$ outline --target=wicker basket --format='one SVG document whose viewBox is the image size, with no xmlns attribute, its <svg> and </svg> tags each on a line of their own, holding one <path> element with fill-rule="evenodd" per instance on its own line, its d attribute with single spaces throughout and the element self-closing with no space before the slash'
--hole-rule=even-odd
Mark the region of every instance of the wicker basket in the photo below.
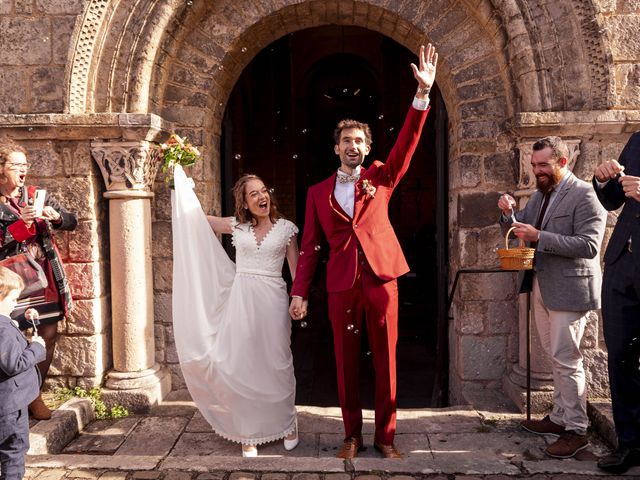
<svg viewBox="0 0 640 480">
<path fill-rule="evenodd" d="M 501 268 L 504 270 L 529 270 L 533 268 L 533 262 L 535 249 L 526 247 L 521 239 L 519 247 L 509 249 L 508 242 L 509 234 L 517 227 L 511 227 L 508 231 L 505 237 L 505 249 L 498 249 L 497 251 L 500 261 Z"/>
</svg>

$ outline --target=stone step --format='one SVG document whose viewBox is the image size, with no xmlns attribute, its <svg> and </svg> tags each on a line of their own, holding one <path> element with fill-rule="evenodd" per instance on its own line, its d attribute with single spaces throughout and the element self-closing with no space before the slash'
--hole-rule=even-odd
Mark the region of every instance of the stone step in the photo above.
<svg viewBox="0 0 640 480">
<path fill-rule="evenodd" d="M 52 421 L 38 423 L 32 430 L 32 437 L 57 429 L 40 425 L 55 423 L 59 431 L 71 426 L 71 410 L 81 433 L 68 441 L 69 434 L 55 433 L 60 442 L 40 440 L 33 448 L 52 448 L 60 443 L 69 442 L 63 448 L 56 446 L 57 455 L 39 454 L 34 450 L 27 458 L 30 473 L 62 468 L 76 472 L 87 471 L 90 478 L 112 472 L 122 472 L 127 478 L 134 472 L 146 472 L 153 477 L 139 480 L 152 480 L 179 472 L 187 480 L 208 472 L 245 472 L 252 476 L 283 475 L 282 480 L 288 475 L 308 473 L 325 476 L 339 474 L 352 476 L 377 473 L 386 476 L 408 475 L 414 478 L 423 475 L 522 476 L 571 474 L 582 477 L 603 475 L 596 467 L 595 460 L 609 449 L 596 435 L 592 435 L 592 445 L 570 460 L 557 460 L 546 457 L 544 450 L 555 438 L 529 434 L 520 428 L 521 413 L 480 411 L 470 406 L 458 406 L 440 409 L 399 409 L 396 445 L 406 456 L 401 460 L 383 460 L 372 446 L 374 429 L 373 412 L 365 409 L 363 434 L 366 449 L 350 462 L 334 458 L 343 436 L 340 408 L 298 407 L 300 445 L 291 452 L 285 451 L 281 441 L 259 446 L 258 458 L 242 458 L 240 445 L 225 440 L 214 433 L 188 396 L 177 394 L 145 414 L 116 420 L 87 422 L 85 400 L 76 399 L 56 412 Z M 640 475 L 640 467 L 630 471 L 628 475 Z"/>
</svg>

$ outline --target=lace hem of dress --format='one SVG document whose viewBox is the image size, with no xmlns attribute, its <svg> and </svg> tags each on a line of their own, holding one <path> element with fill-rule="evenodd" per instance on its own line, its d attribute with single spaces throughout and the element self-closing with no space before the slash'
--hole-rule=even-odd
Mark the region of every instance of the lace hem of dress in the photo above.
<svg viewBox="0 0 640 480">
<path fill-rule="evenodd" d="M 287 428 L 284 432 L 266 437 L 256 438 L 246 438 L 233 436 L 217 430 L 213 426 L 212 428 L 215 434 L 226 440 L 245 445 L 259 445 L 283 439 L 287 436 L 292 433 L 296 430 L 296 422 L 295 417 L 291 426 Z"/>
</svg>

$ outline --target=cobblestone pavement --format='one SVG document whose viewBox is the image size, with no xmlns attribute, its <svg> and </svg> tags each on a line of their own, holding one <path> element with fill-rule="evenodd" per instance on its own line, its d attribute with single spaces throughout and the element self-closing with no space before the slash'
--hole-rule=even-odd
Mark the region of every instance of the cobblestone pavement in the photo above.
<svg viewBox="0 0 640 480">
<path fill-rule="evenodd" d="M 591 435 L 591 445 L 574 459 L 556 460 L 545 456 L 544 449 L 554 438 L 530 434 L 520 429 L 521 414 L 481 411 L 469 407 L 399 410 L 396 444 L 405 455 L 403 460 L 385 460 L 372 448 L 373 414 L 365 411 L 365 451 L 351 462 L 334 458 L 342 439 L 342 425 L 339 408 L 299 407 L 300 445 L 291 452 L 285 452 L 281 441 L 259 447 L 259 458 L 242 459 L 239 445 L 224 440 L 214 434 L 185 392 L 174 392 L 167 401 L 153 409 L 149 414 L 110 421 L 96 421 L 90 424 L 58 454 L 32 455 L 27 456 L 27 479 L 48 480 L 72 479 L 134 480 L 375 480 L 520 478 L 551 479 L 583 479 L 597 477 L 610 477 L 597 469 L 594 461 L 608 449 L 595 435 Z M 628 471 L 624 478 L 640 478 L 640 466 Z"/>
</svg>

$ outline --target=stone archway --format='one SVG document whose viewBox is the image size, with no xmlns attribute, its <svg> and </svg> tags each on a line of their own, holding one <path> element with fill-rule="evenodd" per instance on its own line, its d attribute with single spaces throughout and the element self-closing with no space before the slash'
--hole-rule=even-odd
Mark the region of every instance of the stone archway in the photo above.
<svg viewBox="0 0 640 480">
<path fill-rule="evenodd" d="M 92 0 L 77 31 L 77 47 L 68 77 L 70 83 L 68 103 L 70 113 L 123 112 L 157 115 L 205 149 L 206 160 L 194 173 L 205 209 L 220 211 L 219 180 L 221 123 L 226 101 L 241 71 L 260 49 L 285 34 L 308 27 L 331 24 L 362 26 L 383 34 L 412 50 L 429 41 L 437 45 L 440 53 L 439 83 L 449 114 L 450 235 L 451 269 L 492 264 L 489 252 L 496 239 L 489 227 L 493 223 L 490 191 L 512 189 L 519 168 L 514 148 L 527 133 L 514 133 L 513 124 L 522 125 L 522 112 L 593 110 L 611 105 L 611 75 L 605 38 L 592 32 L 597 28 L 596 7 L 589 1 L 533 7 L 514 0 L 481 0 L 388 2 L 384 7 L 363 1 L 256 2 L 223 0 L 219 2 L 163 0 L 136 3 Z M 470 318 L 463 310 L 456 321 L 450 366 L 453 399 L 463 398 L 466 388 L 499 388 L 517 334 L 506 328 L 492 330 L 487 324 L 487 303 L 515 314 L 513 293 L 507 280 L 496 278 L 491 289 L 471 289 L 464 295 L 465 308 L 475 308 L 471 326 L 463 324 Z M 171 354 L 170 299 L 171 260 L 169 248 L 158 248 L 153 256 L 156 317 L 161 347 L 158 357 L 172 368 L 174 382 L 180 383 L 175 355 Z M 170 246 L 167 190 L 159 187 L 154 202 L 154 238 L 164 247 Z M 492 366 L 480 373 L 469 365 L 488 364 Z"/>
</svg>

